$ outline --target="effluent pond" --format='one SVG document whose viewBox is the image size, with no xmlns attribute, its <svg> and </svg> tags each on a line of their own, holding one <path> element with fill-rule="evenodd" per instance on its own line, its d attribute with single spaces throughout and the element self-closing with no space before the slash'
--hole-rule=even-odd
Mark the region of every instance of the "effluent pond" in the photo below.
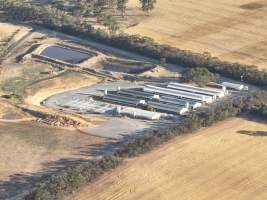
<svg viewBox="0 0 267 200">
<path fill-rule="evenodd" d="M 48 47 L 44 50 L 41 53 L 42 56 L 44 56 L 48 57 L 52 59 L 55 59 L 70 63 L 75 64 L 81 63 L 82 62 L 92 57 L 93 55 L 89 53 L 80 51 L 78 50 L 73 50 L 71 49 L 58 46 L 51 46 L 49 47 Z"/>
</svg>

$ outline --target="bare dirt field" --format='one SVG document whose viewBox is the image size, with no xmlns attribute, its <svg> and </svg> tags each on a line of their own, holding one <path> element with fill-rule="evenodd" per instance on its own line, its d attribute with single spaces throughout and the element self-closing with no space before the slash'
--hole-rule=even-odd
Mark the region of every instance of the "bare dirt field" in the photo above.
<svg viewBox="0 0 267 200">
<path fill-rule="evenodd" d="M 139 1 L 135 0 L 129 0 L 129 19 L 136 17 L 139 24 L 126 30 L 129 34 L 139 34 L 153 38 L 158 42 L 184 49 L 189 49 L 198 52 L 209 52 L 213 55 L 232 62 L 240 62 L 240 63 L 257 65 L 262 69 L 267 69 L 267 41 L 266 37 L 267 31 L 267 2 L 263 0 L 233 0 L 204 0 L 200 1 L 196 0 L 187 0 L 183 1 L 171 0 L 157 0 L 156 9 L 152 11 L 149 17 L 145 16 L 139 9 Z"/>
<path fill-rule="evenodd" d="M 50 173 L 59 169 L 83 162 L 93 157 L 94 153 L 89 149 L 96 145 L 105 142 L 107 139 L 92 136 L 76 131 L 40 126 L 30 122 L 20 123 L 4 123 L 0 122 L 0 146 L 1 152 L 0 157 L 1 161 L 0 166 L 0 199 L 4 199 L 11 196 L 18 194 L 26 188 L 29 188 L 34 181 L 38 180 L 39 176 Z"/>
<path fill-rule="evenodd" d="M 135 199 L 150 200 L 154 199 L 161 200 L 170 200 L 174 199 L 187 200 L 250 200 L 260 200 L 267 199 L 267 184 L 266 180 L 267 174 L 267 153 L 266 149 L 267 141 L 267 125 L 262 123 L 243 118 L 233 118 L 215 125 L 209 128 L 200 130 L 197 134 L 180 137 L 174 141 L 159 148 L 145 155 L 128 161 L 112 172 L 104 176 L 94 184 L 84 189 L 77 194 L 66 199 L 71 200 L 131 200 Z"/>
</svg>

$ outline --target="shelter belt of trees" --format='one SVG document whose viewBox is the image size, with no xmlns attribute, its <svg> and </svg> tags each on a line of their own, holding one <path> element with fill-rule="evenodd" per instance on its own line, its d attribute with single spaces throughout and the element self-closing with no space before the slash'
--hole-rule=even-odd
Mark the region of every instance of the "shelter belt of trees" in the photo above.
<svg viewBox="0 0 267 200">
<path fill-rule="evenodd" d="M 227 77 L 240 80 L 241 75 L 245 82 L 257 85 L 265 89 L 267 86 L 267 71 L 258 70 L 257 66 L 246 65 L 237 63 L 232 63 L 220 60 L 219 58 L 213 57 L 208 53 L 201 54 L 192 52 L 187 50 L 183 50 L 166 45 L 161 45 L 153 41 L 153 39 L 147 37 L 143 37 L 139 35 L 130 35 L 123 33 L 116 34 L 116 31 L 113 31 L 112 34 L 100 29 L 94 29 L 88 22 L 50 5 L 45 6 L 41 6 L 23 2 L 11 0 L 0 0 L 0 9 L 6 12 L 6 14 L 14 19 L 22 21 L 29 21 L 42 26 L 69 34 L 86 38 L 125 50 L 137 53 L 160 60 L 163 58 L 168 62 L 186 67 L 207 67 L 211 72 L 215 72 Z"/>
</svg>

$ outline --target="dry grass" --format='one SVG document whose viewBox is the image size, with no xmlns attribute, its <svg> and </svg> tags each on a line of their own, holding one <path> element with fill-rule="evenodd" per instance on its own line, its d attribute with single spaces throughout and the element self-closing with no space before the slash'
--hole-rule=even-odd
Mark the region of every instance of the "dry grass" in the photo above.
<svg viewBox="0 0 267 200">
<path fill-rule="evenodd" d="M 62 129 L 47 127 L 43 127 L 30 122 L 20 123 L 0 123 L 0 146 L 1 152 L 0 157 L 1 161 L 0 166 L 0 180 L 8 180 L 12 174 L 26 174 L 40 172 L 46 167 L 45 163 L 59 160 L 60 159 L 88 159 L 90 154 L 81 153 L 82 150 L 89 152 L 89 145 L 100 143 L 106 140 L 104 139 L 84 134 L 78 131 L 73 131 Z"/>
<path fill-rule="evenodd" d="M 67 168 L 74 165 L 80 165 L 85 162 L 96 156 L 92 148 L 96 147 L 107 140 L 106 139 L 97 137 L 82 133 L 78 131 L 41 126 L 31 122 L 13 123 L 0 122 L 0 161 L 0 199 L 9 199 L 17 195 L 21 195 L 38 183 L 41 182 L 42 176 L 47 176 L 56 173 L 58 170 Z M 18 199 L 17 197 L 12 199 Z"/>
<path fill-rule="evenodd" d="M 213 55 L 229 61 L 257 65 L 263 69 L 267 67 L 267 14 L 267 2 L 263 0 L 253 1 L 255 0 L 222 0 L 201 0 L 203 1 L 193 0 L 178 1 L 176 0 L 158 0 L 157 7 L 152 13 L 150 17 L 140 16 L 141 12 L 137 10 L 140 2 L 136 0 L 129 0 L 130 9 L 129 13 L 136 13 L 138 16 L 135 16 L 140 23 L 136 26 L 129 28 L 127 32 L 133 34 L 140 34 L 154 38 L 158 42 L 185 49 L 189 49 L 198 52 L 209 52 Z"/>
<path fill-rule="evenodd" d="M 29 87 L 28 86 L 27 93 L 28 95 L 25 101 L 29 104 L 36 105 L 40 105 L 40 102 L 52 95 L 66 91 L 71 90 L 72 90 L 86 86 L 92 85 L 100 81 L 99 78 L 92 76 L 87 75 L 76 72 L 66 72 L 60 76 L 48 80 L 42 81 Z"/>
<path fill-rule="evenodd" d="M 30 117 L 20 109 L 7 102 L 3 100 L 0 100 L 0 121 L 3 120 L 16 120 Z"/>
<path fill-rule="evenodd" d="M 16 31 L 19 30 L 19 27 L 11 24 L 5 23 L 1 23 L 0 21 L 0 41 L 5 40 L 9 37 L 13 35 L 12 34 Z"/>
<path fill-rule="evenodd" d="M 255 200 L 260 200 L 267 199 L 266 183 L 267 171 L 267 153 L 266 149 L 267 141 L 267 125 L 261 123 L 239 118 L 234 118 L 209 128 L 200 130 L 198 134 L 181 137 L 170 143 L 160 148 L 140 157 L 128 161 L 122 166 L 98 180 L 95 184 L 83 189 L 80 193 L 70 197 L 71 200 L 132 200 L 136 199 L 149 200 L 172 200 L 176 199 L 183 200 Z M 248 134 L 251 131 L 260 131 L 252 136 Z"/>
</svg>

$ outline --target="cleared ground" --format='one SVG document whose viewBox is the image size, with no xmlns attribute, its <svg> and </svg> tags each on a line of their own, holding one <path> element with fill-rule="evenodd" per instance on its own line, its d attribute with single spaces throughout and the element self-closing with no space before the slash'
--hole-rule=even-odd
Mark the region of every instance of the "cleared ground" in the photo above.
<svg viewBox="0 0 267 200">
<path fill-rule="evenodd" d="M 17 120 L 30 117 L 30 116 L 25 113 L 20 109 L 11 104 L 6 101 L 0 100 L 0 121 L 3 120 Z"/>
<path fill-rule="evenodd" d="M 197 134 L 181 137 L 172 142 L 145 155 L 128 161 L 123 165 L 117 169 L 103 177 L 94 184 L 84 189 L 79 193 L 68 198 L 68 200 L 131 200 L 135 199 L 150 200 L 154 199 L 161 200 L 212 200 L 260 200 L 267 199 L 267 184 L 266 180 L 267 174 L 267 153 L 266 149 L 267 141 L 267 125 L 262 123 L 240 118 L 234 118 L 206 129 L 200 130 Z"/>
<path fill-rule="evenodd" d="M 27 93 L 27 97 L 25 101 L 30 104 L 36 105 L 40 105 L 40 102 L 48 97 L 58 93 L 66 91 L 71 90 L 90 85 L 92 85 L 100 81 L 101 80 L 96 77 L 92 76 L 90 76 L 76 72 L 68 72 L 68 71 L 63 73 L 59 76 L 46 80 L 41 81 L 27 88 L 26 93 Z"/>
<path fill-rule="evenodd" d="M 140 34 L 154 38 L 156 41 L 183 49 L 189 49 L 198 52 L 209 52 L 213 55 L 232 62 L 240 62 L 246 64 L 253 64 L 257 65 L 263 69 L 267 69 L 267 14 L 267 2 L 263 0 L 234 0 L 204 0 L 200 1 L 196 0 L 186 0 L 182 1 L 172 0 L 157 0 L 156 8 L 149 17 L 139 11 L 139 1 L 135 0 L 130 0 L 129 3 L 130 8 L 129 13 L 129 20 L 136 18 L 139 24 L 128 29 L 127 32 L 133 34 Z"/>
<path fill-rule="evenodd" d="M 94 151 L 90 151 L 90 149 L 97 145 L 106 141 L 106 139 L 92 136 L 77 131 L 73 131 L 66 129 L 61 129 L 39 126 L 33 123 L 28 122 L 22 123 L 0 123 L 0 150 L 1 152 L 0 157 L 1 161 L 0 166 L 0 199 L 4 199 L 8 197 L 14 196 L 31 187 L 33 183 L 39 180 L 38 177 L 66 167 L 84 162 L 94 156 Z"/>
<path fill-rule="evenodd" d="M 12 35 L 12 34 L 18 30 L 20 29 L 16 26 L 6 23 L 2 23 L 0 22 L 1 31 L 0 32 L 0 40 L 2 40 L 6 39 Z"/>
</svg>

